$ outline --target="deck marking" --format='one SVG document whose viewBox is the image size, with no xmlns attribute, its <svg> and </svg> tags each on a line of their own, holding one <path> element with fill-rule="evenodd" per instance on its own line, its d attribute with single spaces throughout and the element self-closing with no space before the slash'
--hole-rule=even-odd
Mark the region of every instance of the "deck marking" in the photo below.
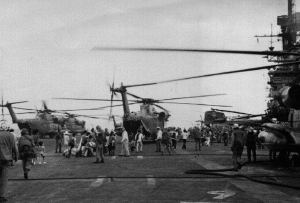
<svg viewBox="0 0 300 203">
<path fill-rule="evenodd" d="M 229 189 L 228 188 L 230 184 L 227 182 L 225 189 L 222 191 L 211 191 L 207 192 L 208 194 L 217 195 L 219 195 L 214 197 L 212 198 L 214 199 L 224 199 L 228 197 L 232 196 L 236 194 L 235 192 Z"/>
<path fill-rule="evenodd" d="M 137 156 L 137 159 L 143 159 L 143 156 Z"/>
<path fill-rule="evenodd" d="M 102 185 L 105 179 L 106 178 L 101 177 L 101 178 L 96 179 L 96 181 L 92 183 L 90 187 L 98 187 Z"/>
<path fill-rule="evenodd" d="M 251 181 L 246 181 L 242 179 L 241 180 L 237 179 L 230 179 L 227 181 L 245 192 L 255 198 L 264 202 L 274 202 L 278 196 L 287 200 L 283 202 L 295 202 L 299 201 L 299 197 L 291 196 L 274 188 L 264 184 L 255 183 Z M 225 167 L 217 163 L 210 161 L 207 160 L 201 156 L 196 156 L 198 157 L 191 157 L 190 159 L 206 169 L 224 169 Z M 183 154 L 188 154 L 188 152 L 183 151 L 178 153 Z M 232 174 L 232 172 L 221 172 L 224 174 Z M 249 173 L 253 173 L 251 172 L 249 171 Z M 244 168 L 243 166 L 242 171 Z M 255 172 L 254 169 L 253 172 Z"/>
<path fill-rule="evenodd" d="M 147 175 L 147 184 L 150 186 L 155 186 L 155 178 L 153 178 L 153 175 Z"/>
</svg>

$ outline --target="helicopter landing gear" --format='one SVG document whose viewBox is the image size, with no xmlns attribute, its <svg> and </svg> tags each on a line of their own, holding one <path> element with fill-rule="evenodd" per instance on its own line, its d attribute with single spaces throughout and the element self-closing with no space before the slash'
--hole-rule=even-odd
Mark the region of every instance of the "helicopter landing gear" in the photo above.
<svg viewBox="0 0 300 203">
<path fill-rule="evenodd" d="M 291 160 L 291 166 L 294 167 L 299 167 L 300 165 L 300 156 L 298 154 L 294 154 L 291 159 L 290 162 Z"/>
</svg>

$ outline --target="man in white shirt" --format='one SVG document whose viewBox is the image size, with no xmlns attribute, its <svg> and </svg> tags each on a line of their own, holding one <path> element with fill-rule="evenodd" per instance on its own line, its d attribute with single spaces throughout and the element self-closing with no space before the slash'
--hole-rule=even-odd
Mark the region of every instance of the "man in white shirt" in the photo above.
<svg viewBox="0 0 300 203">
<path fill-rule="evenodd" d="M 140 130 L 138 130 L 138 134 L 137 132 L 135 139 L 137 143 L 136 146 L 136 152 L 139 152 L 139 148 L 141 153 L 142 151 L 143 145 L 142 142 L 143 138 L 144 140 L 144 135 L 142 134 Z"/>
<path fill-rule="evenodd" d="M 158 128 L 157 126 L 157 131 L 156 146 L 156 152 L 161 152 L 161 145 L 162 135 L 162 131 L 159 126 Z"/>
<path fill-rule="evenodd" d="M 121 152 L 121 156 L 129 157 L 130 156 L 129 149 L 129 141 L 128 134 L 125 128 L 123 126 L 122 131 L 122 139 L 121 141 L 122 145 Z"/>
</svg>

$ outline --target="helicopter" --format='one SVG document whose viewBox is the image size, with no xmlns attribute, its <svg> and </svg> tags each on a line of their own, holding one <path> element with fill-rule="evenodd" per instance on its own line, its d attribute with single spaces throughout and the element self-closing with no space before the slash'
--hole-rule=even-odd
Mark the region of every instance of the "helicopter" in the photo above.
<svg viewBox="0 0 300 203">
<path fill-rule="evenodd" d="M 128 133 L 136 133 L 138 129 L 141 129 L 145 135 L 145 140 L 152 140 L 154 141 L 156 137 L 157 127 L 163 129 L 165 128 L 165 124 L 168 120 L 171 115 L 170 115 L 169 111 L 157 103 L 179 104 L 190 105 L 201 105 L 216 106 L 229 107 L 231 106 L 221 105 L 204 104 L 181 102 L 174 102 L 171 100 L 178 100 L 180 99 L 195 98 L 213 96 L 219 96 L 224 94 L 201 95 L 197 96 L 183 97 L 172 98 L 156 100 L 151 98 L 143 98 L 128 92 L 126 88 L 130 87 L 139 86 L 144 86 L 140 84 L 138 85 L 125 86 L 121 83 L 120 88 L 114 88 L 112 84 L 110 91 L 112 92 L 111 97 L 112 99 L 115 92 L 121 93 L 123 102 L 123 107 L 124 113 L 123 120 L 123 124 Z M 128 103 L 127 98 L 127 94 L 137 99 L 134 103 L 140 103 L 140 112 L 130 112 Z M 157 112 L 154 106 L 157 107 L 164 111 Z"/>
<path fill-rule="evenodd" d="M 254 115 L 247 113 L 235 111 L 224 110 L 218 109 L 213 109 L 212 107 L 211 111 L 206 111 L 203 123 L 206 125 L 221 124 L 228 125 L 232 125 L 236 123 L 240 125 L 247 126 L 257 127 L 264 123 L 273 123 L 273 122 L 270 118 L 266 117 L 266 114 L 260 114 Z M 239 114 L 239 116 L 229 118 L 225 116 L 226 115 L 222 112 L 227 112 L 232 113 Z M 249 119 L 256 117 L 261 117 L 261 119 Z M 245 116 L 240 116 L 240 114 L 244 115 Z"/>
<path fill-rule="evenodd" d="M 41 137 L 43 137 L 47 135 L 51 138 L 53 138 L 57 132 L 62 132 L 68 131 L 71 133 L 82 133 L 85 129 L 85 121 L 74 118 L 79 116 L 93 118 L 98 118 L 94 117 L 85 115 L 71 114 L 62 110 L 54 110 L 48 109 L 45 101 L 43 101 L 43 110 L 32 109 L 28 108 L 16 107 L 12 107 L 12 104 L 23 103 L 27 101 L 22 102 L 17 102 L 11 103 L 7 102 L 4 106 L 3 104 L 2 107 L 7 107 L 12 118 L 12 122 L 18 124 L 19 129 L 27 128 L 30 133 L 34 129 L 38 129 Z M 16 114 L 29 114 L 32 113 L 36 113 L 36 117 L 31 119 L 18 119 Z M 35 111 L 19 113 L 15 113 L 13 109 L 30 110 L 35 110 Z M 58 113 L 62 114 L 67 115 L 67 117 L 62 115 L 53 115 L 53 113 Z"/>
<path fill-rule="evenodd" d="M 128 92 L 126 88 L 130 87 L 139 86 L 144 86 L 140 84 L 136 85 L 124 86 L 123 84 L 118 88 L 114 88 L 114 81 L 110 87 L 111 95 L 111 99 L 92 99 L 70 98 L 52 98 L 55 99 L 82 100 L 105 101 L 110 101 L 111 105 L 97 108 L 96 109 L 111 108 L 110 115 L 112 111 L 112 107 L 123 106 L 124 113 L 123 117 L 123 121 L 122 125 L 125 127 L 126 131 L 130 134 L 136 134 L 138 129 L 142 130 L 145 137 L 145 141 L 154 141 L 156 136 L 157 127 L 164 128 L 166 123 L 171 115 L 170 115 L 169 111 L 157 103 L 179 104 L 190 105 L 202 105 L 211 106 L 232 107 L 230 106 L 224 105 L 202 104 L 198 103 L 176 102 L 171 102 L 174 100 L 192 98 L 206 97 L 211 96 L 220 96 L 226 94 L 221 94 L 201 95 L 197 96 L 183 97 L 163 99 L 157 100 L 149 98 L 143 98 Z M 140 111 L 134 112 L 130 112 L 129 106 L 134 104 L 140 104 Z M 122 100 L 114 100 L 113 97 L 117 91 L 122 96 Z M 121 128 L 115 124 L 115 130 L 116 134 L 121 136 Z M 122 101 L 122 104 L 116 105 L 112 105 L 113 102 L 114 101 Z M 128 100 L 127 95 L 129 95 L 139 100 Z M 160 112 L 156 111 L 154 106 L 159 108 L 163 111 Z M 81 109 L 84 110 L 96 110 L 94 109 Z"/>
<path fill-rule="evenodd" d="M 25 101 L 23 102 L 17 102 L 11 103 L 7 102 L 4 106 L 3 104 L 2 107 L 7 107 L 12 119 L 12 123 L 17 123 L 19 129 L 27 128 L 30 133 L 33 129 L 38 129 L 41 137 L 43 137 L 48 134 L 50 138 L 54 137 L 55 133 L 59 131 L 59 129 L 63 129 L 61 125 L 57 123 L 54 123 L 53 118 L 53 117 L 50 113 L 46 112 L 37 114 L 36 118 L 28 119 L 18 119 L 15 112 L 14 112 L 13 108 L 18 109 L 28 110 L 32 110 L 33 109 L 28 109 L 16 107 L 12 107 L 12 104 L 21 103 L 27 102 Z M 25 112 L 28 113 L 35 113 L 33 112 Z"/>
</svg>

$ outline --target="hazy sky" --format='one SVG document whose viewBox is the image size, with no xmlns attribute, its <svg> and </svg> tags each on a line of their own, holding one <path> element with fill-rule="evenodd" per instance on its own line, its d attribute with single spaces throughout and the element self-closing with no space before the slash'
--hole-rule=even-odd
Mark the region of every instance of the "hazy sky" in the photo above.
<svg viewBox="0 0 300 203">
<path fill-rule="evenodd" d="M 197 48 L 212 49 L 267 50 L 271 39 L 261 37 L 258 42 L 254 35 L 270 34 L 273 23 L 273 33 L 278 34 L 281 28 L 276 25 L 278 15 L 287 15 L 287 0 L 184 0 L 113 0 L 109 1 L 93 0 L 18 0 L 2 0 L 0 4 L 0 66 L 1 70 L 0 83 L 4 93 L 4 101 L 16 102 L 29 99 L 30 103 L 17 105 L 32 108 L 41 106 L 40 100 L 46 100 L 50 109 L 91 108 L 109 105 L 109 102 L 72 101 L 50 100 L 53 97 L 100 98 L 111 98 L 107 82 L 112 83 L 115 66 L 115 85 L 151 82 L 252 67 L 270 64 L 261 56 L 254 56 L 223 54 L 195 53 L 134 52 L 90 51 L 94 46 Z M 226 109 L 256 114 L 263 113 L 266 108 L 268 75 L 266 70 L 256 72 L 206 78 L 144 87 L 138 87 L 127 89 L 131 93 L 144 97 L 158 99 L 174 97 L 224 93 L 228 94 L 224 96 L 181 100 L 187 102 L 227 105 L 234 106 Z M 212 107 L 202 106 L 188 106 L 169 104 L 160 104 L 171 112 L 169 126 L 189 127 Z M 89 129 L 93 123 L 112 128 L 112 123 L 102 120 L 85 119 Z M 90 111 L 76 113 L 95 115 L 110 113 L 108 109 L 94 112 Z M 123 115 L 122 107 L 113 108 L 113 114 Z M 275 38 L 275 50 L 281 50 L 281 44 Z M 132 105 L 130 111 L 139 111 L 139 105 Z M 21 118 L 31 118 L 35 115 L 26 115 Z M 296 6 L 300 4 L 297 0 Z"/>
</svg>

